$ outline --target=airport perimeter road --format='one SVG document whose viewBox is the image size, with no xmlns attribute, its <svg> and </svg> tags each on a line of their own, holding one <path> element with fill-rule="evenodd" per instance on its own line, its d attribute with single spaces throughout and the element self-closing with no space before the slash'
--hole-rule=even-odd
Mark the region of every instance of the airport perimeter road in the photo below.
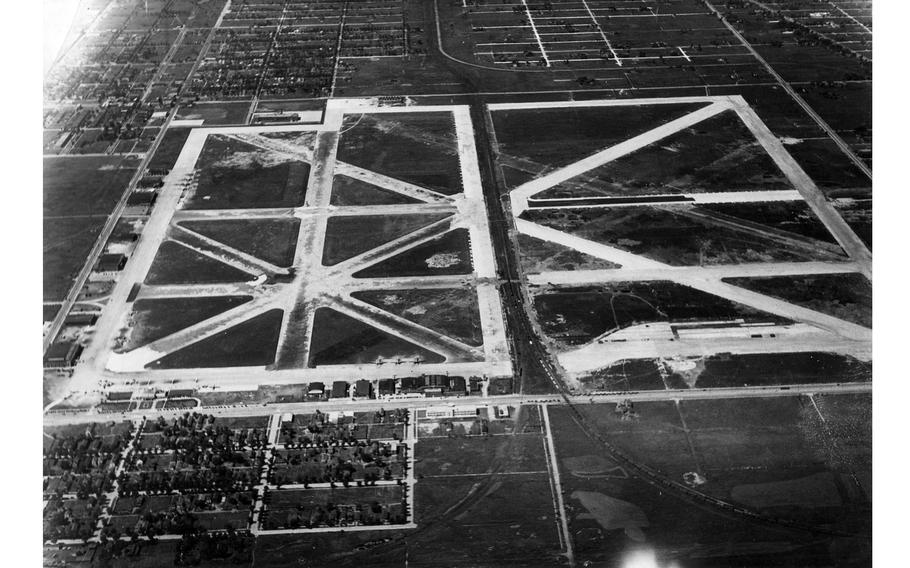
<svg viewBox="0 0 910 568">
<path fill-rule="evenodd" d="M 159 416 L 178 416 L 188 411 L 201 412 L 219 417 L 238 417 L 285 413 L 298 414 L 314 413 L 317 409 L 322 412 L 340 411 L 365 412 L 383 409 L 418 409 L 440 406 L 478 406 L 542 404 L 565 405 L 564 399 L 558 394 L 516 394 L 510 395 L 487 397 L 430 398 L 408 399 L 374 399 L 249 405 L 205 407 L 193 409 L 143 410 L 125 413 L 105 413 L 52 411 L 44 416 L 44 424 L 48 426 L 101 421 L 149 418 Z M 853 394 L 872 393 L 872 382 L 840 383 L 735 387 L 726 388 L 613 392 L 568 395 L 567 400 L 572 404 L 613 404 L 627 399 L 636 402 L 654 401 L 753 398 L 810 394 Z"/>
</svg>

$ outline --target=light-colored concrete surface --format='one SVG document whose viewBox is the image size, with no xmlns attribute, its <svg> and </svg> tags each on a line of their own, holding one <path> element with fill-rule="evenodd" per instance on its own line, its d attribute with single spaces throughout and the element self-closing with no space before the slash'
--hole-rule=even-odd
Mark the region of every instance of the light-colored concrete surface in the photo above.
<svg viewBox="0 0 910 568">
<path fill-rule="evenodd" d="M 405 374 L 449 373 L 473 376 L 512 374 L 501 304 L 495 282 L 495 266 L 468 107 L 384 107 L 371 100 L 330 100 L 321 125 L 197 128 L 192 131 L 165 186 L 132 258 L 122 273 L 71 385 L 78 391 L 96 390 L 99 379 L 120 386 L 136 381 L 165 385 L 217 386 L 231 388 L 259 384 L 287 384 L 321 380 L 401 376 Z M 371 112 L 447 112 L 452 112 L 465 192 L 449 197 L 335 160 L 343 114 Z M 143 299 L 239 294 L 254 296 L 249 302 L 128 353 L 112 353 L 113 341 L 130 307 L 125 300 L 134 283 L 142 282 L 161 243 L 168 237 L 205 255 L 259 276 L 259 280 L 239 284 L 142 286 L 136 298 Z M 186 191 L 192 191 L 196 161 L 208 135 L 223 134 L 290 158 L 311 162 L 306 201 L 302 207 L 258 210 L 183 210 Z M 431 365 L 418 362 L 389 363 L 385 365 L 342 365 L 307 369 L 313 309 L 321 305 L 329 306 L 382 330 L 446 356 L 449 362 Z M 360 289 L 466 287 L 476 288 L 486 343 L 479 349 L 352 299 L 349 292 Z M 252 367 L 211 369 L 149 370 L 143 367 L 160 357 L 214 335 L 274 307 L 285 311 L 277 354 L 277 369 Z M 175 224 L 194 219 L 287 218 L 293 215 L 301 220 L 291 282 L 268 283 L 265 278 L 290 272 Z M 321 260 L 328 217 L 339 215 L 367 215 L 451 212 L 451 217 L 335 265 L 323 266 Z M 456 226 L 469 229 L 474 273 L 466 276 L 372 279 L 354 279 L 352 273 L 420 245 Z M 341 208 L 330 205 L 333 176 L 340 172 L 423 201 L 415 205 Z M 263 136 L 271 132 L 313 132 L 287 141 Z"/>
</svg>

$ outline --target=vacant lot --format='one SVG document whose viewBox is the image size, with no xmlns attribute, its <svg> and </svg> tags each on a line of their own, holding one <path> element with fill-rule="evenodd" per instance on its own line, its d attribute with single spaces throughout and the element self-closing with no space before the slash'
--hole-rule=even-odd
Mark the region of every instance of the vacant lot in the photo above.
<svg viewBox="0 0 910 568">
<path fill-rule="evenodd" d="M 703 204 L 692 208 L 693 212 L 720 223 L 728 223 L 746 229 L 754 229 L 790 238 L 805 237 L 808 242 L 818 242 L 836 245 L 836 240 L 804 200 L 779 202 L 724 204 Z"/>
<path fill-rule="evenodd" d="M 165 241 L 160 247 L 145 279 L 146 284 L 157 285 L 180 284 L 205 284 L 249 281 L 255 279 L 252 275 L 200 253 L 174 241 Z"/>
<path fill-rule="evenodd" d="M 662 378 L 661 369 L 657 360 L 651 359 L 633 359 L 631 360 L 622 360 L 602 369 L 593 372 L 588 376 L 580 379 L 586 388 L 593 390 L 616 391 L 664 390 L 666 386 Z"/>
<path fill-rule="evenodd" d="M 501 166 L 536 174 L 546 169 L 562 167 L 622 141 L 640 134 L 704 107 L 705 103 L 673 103 L 669 104 L 650 105 L 503 110 L 491 113 L 500 154 L 499 159 Z"/>
<path fill-rule="evenodd" d="M 197 167 L 200 171 L 197 187 L 186 205 L 187 209 L 280 208 L 301 206 L 304 202 L 310 166 L 305 162 L 222 135 L 212 135 L 207 138 L 197 162 Z"/>
<path fill-rule="evenodd" d="M 419 245 L 353 274 L 357 278 L 376 278 L 400 276 L 432 276 L 470 274 L 473 269 L 470 247 L 469 230 L 460 228 L 448 232 L 425 243 Z"/>
<path fill-rule="evenodd" d="M 43 267 L 43 300 L 48 301 L 62 300 L 83 265 L 109 215 L 125 190 L 138 165 L 135 158 L 111 157 L 81 157 L 47 158 L 43 159 Z"/>
<path fill-rule="evenodd" d="M 329 217 L 327 224 L 325 242 L 322 261 L 323 265 L 331 266 L 401 237 L 447 217 L 447 213 L 435 214 L 351 216 Z"/>
<path fill-rule="evenodd" d="M 280 267 L 289 267 L 293 263 L 301 219 L 293 218 L 276 218 L 274 219 L 228 219 L 212 221 L 188 221 L 179 224 L 184 227 Z"/>
<path fill-rule="evenodd" d="M 343 133 L 340 140 L 337 155 L 339 160 L 345 162 L 448 195 L 462 192 L 461 175 L 452 114 L 443 112 L 417 113 L 394 113 L 346 115 L 341 129 Z"/>
<path fill-rule="evenodd" d="M 148 166 L 150 170 L 165 169 L 170 170 L 175 164 L 192 129 L 190 128 L 169 128 L 162 139 L 155 154 L 150 162 Z"/>
<path fill-rule="evenodd" d="M 336 206 L 361 206 L 407 204 L 420 203 L 420 201 L 411 197 L 387 190 L 361 180 L 342 175 L 335 175 L 333 182 L 330 204 Z"/>
<path fill-rule="evenodd" d="M 596 196 L 623 196 L 715 192 L 777 190 L 789 189 L 793 187 L 734 111 L 726 111 L 569 180 L 537 195 L 541 198 L 585 197 Z"/>
<path fill-rule="evenodd" d="M 245 124 L 247 114 L 250 109 L 251 101 L 240 102 L 198 103 L 191 106 L 182 106 L 175 117 L 176 120 L 191 120 L 204 119 L 204 126 Z"/>
<path fill-rule="evenodd" d="M 106 215 L 97 217 L 82 217 L 43 219 L 43 301 L 61 301 L 72 286 L 73 282 L 85 263 L 88 255 L 97 239 L 106 220 Z"/>
<path fill-rule="evenodd" d="M 577 209 L 565 209 L 542 211 L 525 211 L 522 218 L 584 238 L 675 266 L 707 265 L 778 261 L 840 260 L 845 256 L 838 246 L 803 237 L 795 238 L 735 225 L 709 218 L 690 205 L 665 205 L 661 206 L 636 206 L 593 210 Z"/>
<path fill-rule="evenodd" d="M 738 355 L 724 354 L 692 359 L 663 361 L 668 387 L 674 389 L 697 388 L 715 388 L 749 386 L 857 382 L 864 382 L 872 380 L 872 362 L 861 361 L 849 356 L 832 353 L 806 352 L 801 353 L 750 354 Z"/>
<path fill-rule="evenodd" d="M 396 336 L 389 334 L 366 323 L 329 308 L 316 309 L 314 318 L 313 331 L 310 347 L 310 366 L 342 364 L 371 364 L 380 359 L 393 361 L 397 359 L 410 360 L 418 359 L 427 363 L 436 363 L 444 361 L 444 357 Z"/>
<path fill-rule="evenodd" d="M 618 264 L 599 259 L 562 245 L 523 234 L 517 234 L 518 254 L 522 269 L 525 273 L 530 274 L 561 270 L 587 270 L 620 268 Z"/>
<path fill-rule="evenodd" d="M 872 324 L 872 283 L 861 274 L 835 274 L 724 279 L 728 283 L 771 296 L 814 310 L 871 328 Z"/>
<path fill-rule="evenodd" d="M 712 565 L 766 566 L 789 562 L 802 566 L 837 565 L 830 548 L 810 546 L 818 538 L 810 534 L 751 522 L 711 507 L 688 501 L 664 487 L 654 487 L 635 475 L 635 471 L 615 460 L 604 446 L 586 436 L 565 407 L 554 406 L 549 409 L 561 471 L 570 531 L 575 543 L 576 561 L 598 561 L 610 566 L 621 565 L 630 548 L 645 542 L 661 558 L 675 561 L 682 566 L 702 566 L 706 557 L 712 557 Z M 707 484 L 697 486 L 699 490 L 713 493 L 713 476 L 722 474 L 716 469 L 705 470 L 706 459 L 696 442 L 696 453 L 692 455 L 679 413 L 672 402 L 653 404 L 634 404 L 640 418 L 628 422 L 620 421 L 613 412 L 613 405 L 584 405 L 582 410 L 594 429 L 635 460 L 656 468 L 671 479 L 681 482 L 687 466 L 706 475 Z M 791 420 L 779 421 L 794 407 L 774 408 L 754 401 L 763 399 L 743 399 L 741 409 L 753 404 L 761 408 L 748 412 L 741 425 L 758 423 L 763 416 L 765 429 L 781 434 L 754 441 L 747 435 L 740 437 L 745 444 L 766 444 L 774 447 L 764 452 L 756 445 L 735 450 L 735 455 L 744 457 L 741 466 L 723 472 L 742 476 L 736 484 L 759 480 L 763 471 L 754 467 L 762 459 L 795 460 L 788 474 L 795 478 L 806 476 L 797 464 L 812 464 L 813 455 L 800 453 L 806 446 L 799 444 L 791 450 L 787 444 L 800 438 L 799 432 L 787 433 L 794 426 Z M 689 429 L 697 429 L 686 406 L 683 411 Z M 725 413 L 737 424 L 736 410 L 725 409 Z M 712 403 L 725 401 L 701 401 L 709 414 Z M 717 456 L 723 453 L 725 446 L 717 446 Z"/>
<path fill-rule="evenodd" d="M 140 300 L 134 303 L 129 319 L 130 332 L 123 349 L 128 350 L 145 345 L 231 309 L 252 299 L 248 296 L 223 296 L 217 297 L 183 298 L 171 298 L 147 300 Z"/>
<path fill-rule="evenodd" d="M 607 332 L 638 324 L 664 321 L 675 322 L 734 320 L 743 319 L 747 322 L 777 322 L 787 320 L 674 282 L 654 281 L 650 282 L 619 282 L 595 286 L 572 288 L 547 288 L 534 295 L 534 307 L 539 321 L 546 335 L 564 345 L 575 345 L 587 342 Z"/>
<path fill-rule="evenodd" d="M 149 368 L 194 368 L 250 366 L 264 366 L 273 364 L 284 312 L 275 308 L 237 325 L 174 352 L 148 365 Z"/>
<path fill-rule="evenodd" d="M 352 297 L 383 309 L 408 320 L 476 347 L 483 344 L 483 339 L 476 293 L 472 289 L 460 288 L 452 289 L 423 289 L 373 290 L 359 291 L 352 293 Z"/>
</svg>

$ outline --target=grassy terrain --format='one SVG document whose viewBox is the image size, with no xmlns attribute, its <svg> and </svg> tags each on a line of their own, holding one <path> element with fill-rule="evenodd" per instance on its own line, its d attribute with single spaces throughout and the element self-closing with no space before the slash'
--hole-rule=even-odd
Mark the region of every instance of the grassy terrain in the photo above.
<svg viewBox="0 0 910 568">
<path fill-rule="evenodd" d="M 657 127 L 706 106 L 705 104 L 673 103 L 654 105 L 564 108 L 496 111 L 491 113 L 502 164 L 504 159 L 517 158 L 530 161 L 529 166 L 537 169 L 562 167 L 608 147 Z"/>
<path fill-rule="evenodd" d="M 842 260 L 845 254 L 838 247 L 811 239 L 789 237 L 721 224 L 692 211 L 689 205 L 667 205 L 659 207 L 635 206 L 599 210 L 566 209 L 543 211 L 528 211 L 522 214 L 522 218 L 584 238 L 675 266 L 710 265 L 778 261 Z"/>
<path fill-rule="evenodd" d="M 755 228 L 766 231 L 771 230 L 804 237 L 808 239 L 835 245 L 837 242 L 806 202 L 796 201 L 756 203 L 722 204 L 705 204 L 694 207 L 693 211 L 721 221 L 728 221 L 747 228 Z"/>
<path fill-rule="evenodd" d="M 618 264 L 599 259 L 562 245 L 523 234 L 517 234 L 518 254 L 523 272 L 530 274 L 560 270 L 587 270 L 620 268 Z"/>
<path fill-rule="evenodd" d="M 280 267 L 287 267 L 293 264 L 300 224 L 300 218 L 276 218 L 274 219 L 228 219 L 209 221 L 187 221 L 179 224 L 187 229 L 194 231 Z"/>
<path fill-rule="evenodd" d="M 777 298 L 867 327 L 872 328 L 872 283 L 860 274 L 847 273 L 845 274 L 827 274 L 796 276 L 741 278 L 729 278 L 724 280 L 728 283 Z"/>
<path fill-rule="evenodd" d="M 146 277 L 145 283 L 155 285 L 180 284 L 200 284 L 238 282 L 253 280 L 253 276 L 245 272 L 201 254 L 174 241 L 165 241 L 159 249 Z"/>
<path fill-rule="evenodd" d="M 856 473 L 868 473 L 869 463 L 845 461 L 841 441 L 847 433 L 851 438 L 847 443 L 871 451 L 869 396 L 852 400 L 859 401 L 858 414 L 851 418 L 850 424 L 867 424 L 859 429 L 851 427 L 840 430 L 823 422 L 821 411 L 807 396 L 752 399 L 726 399 L 707 401 L 683 401 L 681 406 L 692 436 L 692 442 L 708 481 L 701 489 L 711 494 L 735 500 L 745 492 L 751 502 L 746 504 L 759 510 L 813 524 L 863 534 L 871 529 L 871 503 L 861 486 L 843 478 Z M 845 409 L 835 408 L 828 407 L 836 414 Z M 815 486 L 806 482 L 812 479 L 816 481 Z"/>
<path fill-rule="evenodd" d="M 190 128 L 169 128 L 165 134 L 155 154 L 149 164 L 149 169 L 165 168 L 169 170 L 174 166 L 192 129 Z"/>
<path fill-rule="evenodd" d="M 676 283 L 661 281 L 646 282 L 618 282 L 601 285 L 575 288 L 548 288 L 534 295 L 534 307 L 539 321 L 545 333 L 551 338 L 565 345 L 575 345 L 587 342 L 606 332 L 637 324 L 664 321 L 670 322 L 709 321 L 743 319 L 748 322 L 781 322 L 782 318 Z"/>
<path fill-rule="evenodd" d="M 657 360 L 649 359 L 634 359 L 630 360 L 622 360 L 611 365 L 593 372 L 588 376 L 580 379 L 586 388 L 593 390 L 618 391 L 662 390 L 666 388 L 661 375 Z"/>
<path fill-rule="evenodd" d="M 830 539 L 819 547 L 816 535 L 747 521 L 714 508 L 687 501 L 665 488 L 652 486 L 614 459 L 602 445 L 586 436 L 564 406 L 554 406 L 549 409 L 563 481 L 570 532 L 573 536 L 577 562 L 598 562 L 605 566 L 622 566 L 630 550 L 646 544 L 665 565 L 675 561 L 679 566 L 859 566 L 855 558 L 866 554 L 856 541 Z M 630 422 L 618 421 L 611 404 L 582 406 L 590 426 L 635 460 L 658 469 L 669 478 L 681 482 L 687 466 L 706 475 L 708 482 L 697 489 L 715 494 L 715 476 L 724 476 L 725 470 L 706 457 L 696 441 L 696 454 L 692 454 L 677 410 L 672 402 L 635 404 L 639 418 Z M 813 463 L 812 454 L 800 454 L 806 448 L 797 432 L 793 432 L 792 403 L 766 405 L 766 399 L 743 399 L 735 410 L 723 401 L 698 401 L 707 413 L 723 412 L 734 424 L 745 425 L 762 416 L 769 435 L 757 440 L 741 429 L 734 454 L 744 457 L 730 472 L 741 477 L 737 482 L 761 480 L 764 467 L 754 468 L 764 459 L 776 460 L 780 465 L 794 459 L 792 467 L 782 475 L 805 477 L 799 467 Z M 687 407 L 682 409 L 689 429 L 698 430 Z M 736 413 L 752 405 L 757 406 L 740 421 Z M 730 446 L 718 445 L 715 450 L 719 456 Z"/>
<path fill-rule="evenodd" d="M 834 206 L 845 221 L 868 248 L 872 251 L 872 239 L 873 235 L 872 220 L 872 199 L 866 199 L 864 200 L 847 200 L 834 202 Z"/>
<path fill-rule="evenodd" d="M 83 265 L 109 215 L 125 190 L 138 165 L 138 161 L 133 158 L 107 157 L 81 157 L 47 158 L 43 159 L 43 300 L 48 301 L 58 301 L 63 299 Z"/>
<path fill-rule="evenodd" d="M 64 298 L 85 262 L 107 218 L 103 217 L 84 217 L 45 219 L 43 223 L 43 301 L 59 301 Z"/>
<path fill-rule="evenodd" d="M 247 366 L 265 366 L 271 364 L 274 360 L 284 312 L 278 309 L 273 309 L 170 354 L 148 365 L 147 367 L 164 369 L 177 368 L 197 368 Z"/>
<path fill-rule="evenodd" d="M 192 106 L 181 106 L 175 117 L 176 120 L 187 120 L 204 119 L 204 126 L 245 124 L 246 117 L 251 105 L 249 101 L 241 102 L 197 103 Z"/>
<path fill-rule="evenodd" d="M 329 308 L 318 308 L 315 313 L 312 337 L 310 345 L 309 366 L 314 367 L 322 365 L 347 364 L 373 364 L 377 359 L 394 360 L 398 358 L 412 360 L 418 357 L 425 363 L 435 363 L 444 361 L 443 357 L 419 346 L 380 330 L 365 323 Z"/>
<path fill-rule="evenodd" d="M 353 274 L 357 278 L 376 278 L 398 276 L 429 276 L 470 274 L 473 269 L 471 256 L 469 230 L 460 227 L 424 243 L 398 254 Z"/>
<path fill-rule="evenodd" d="M 460 288 L 445 289 L 366 290 L 353 292 L 352 297 L 388 311 L 415 323 L 474 346 L 483 345 L 483 339 L 476 293 L 472 289 Z"/>
<path fill-rule="evenodd" d="M 105 217 L 111 212 L 126 188 L 126 186 L 138 167 L 138 162 L 135 158 L 112 156 L 96 157 L 76 157 L 44 158 L 43 163 L 43 213 L 45 217 L 63 217 L 88 215 Z"/>
<path fill-rule="evenodd" d="M 392 113 L 353 115 L 345 116 L 337 156 L 339 160 L 448 195 L 462 192 L 461 175 L 452 114 L 445 112 L 393 114 Z"/>
<path fill-rule="evenodd" d="M 560 549 L 549 482 L 545 475 L 521 476 L 495 474 L 488 478 L 422 479 L 415 487 L 415 512 L 418 528 L 398 532 L 393 530 L 276 536 L 261 535 L 257 541 L 256 566 L 289 566 L 304 557 L 314 565 L 349 567 L 371 566 L 376 567 L 403 566 L 406 559 L 410 566 L 470 566 L 476 568 L 554 567 L 562 565 L 559 556 Z"/>
<path fill-rule="evenodd" d="M 456 478 L 465 474 L 480 474 L 496 472 L 532 472 L 545 473 L 547 468 L 543 437 L 537 433 L 489 436 L 422 438 L 416 449 L 415 458 L 418 462 L 418 476 L 420 480 L 430 477 L 447 477 Z"/>
<path fill-rule="evenodd" d="M 832 140 L 826 139 L 803 140 L 796 144 L 788 145 L 786 149 L 825 194 L 830 197 L 835 197 L 855 195 L 864 195 L 870 192 L 872 184 L 871 180 L 849 160 Z"/>
<path fill-rule="evenodd" d="M 618 196 L 738 191 L 781 190 L 793 187 L 734 111 L 725 112 L 698 123 L 540 193 L 535 197 L 550 198 L 594 196 Z"/>
<path fill-rule="evenodd" d="M 407 204 L 420 203 L 419 200 L 387 190 L 358 179 L 342 175 L 334 175 L 330 204 L 336 206 L 357 206 Z"/>
<path fill-rule="evenodd" d="M 666 366 L 668 387 L 676 389 L 695 388 L 715 388 L 749 386 L 855 382 L 864 382 L 872 380 L 872 363 L 858 360 L 849 356 L 832 353 L 805 352 L 800 353 L 750 354 L 736 355 L 724 354 L 691 360 L 691 369 L 683 370 L 671 364 Z"/>
<path fill-rule="evenodd" d="M 168 298 L 136 301 L 129 317 L 130 333 L 124 348 L 130 350 L 152 342 L 203 321 L 251 300 L 250 296 L 223 296 L 217 297 L 183 298 Z"/>
<path fill-rule="evenodd" d="M 212 135 L 207 138 L 196 165 L 200 172 L 198 184 L 185 208 L 196 209 L 297 207 L 304 203 L 310 167 L 307 163 L 221 135 Z"/>
<path fill-rule="evenodd" d="M 322 261 L 323 265 L 330 266 L 358 255 L 447 217 L 448 213 L 438 214 L 391 215 L 349 216 L 330 217 L 327 222 Z"/>
</svg>

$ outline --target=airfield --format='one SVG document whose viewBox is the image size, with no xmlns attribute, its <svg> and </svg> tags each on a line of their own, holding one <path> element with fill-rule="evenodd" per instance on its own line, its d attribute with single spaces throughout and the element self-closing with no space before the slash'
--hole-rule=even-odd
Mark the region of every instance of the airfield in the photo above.
<svg viewBox="0 0 910 568">
<path fill-rule="evenodd" d="M 45 81 L 44 557 L 46 566 L 660 566 L 867 566 L 872 546 L 871 1 L 840 0 L 827 3 L 594 0 L 546 2 L 365 0 L 357 2 L 274 0 L 116 2 L 88 1 Z"/>
</svg>

